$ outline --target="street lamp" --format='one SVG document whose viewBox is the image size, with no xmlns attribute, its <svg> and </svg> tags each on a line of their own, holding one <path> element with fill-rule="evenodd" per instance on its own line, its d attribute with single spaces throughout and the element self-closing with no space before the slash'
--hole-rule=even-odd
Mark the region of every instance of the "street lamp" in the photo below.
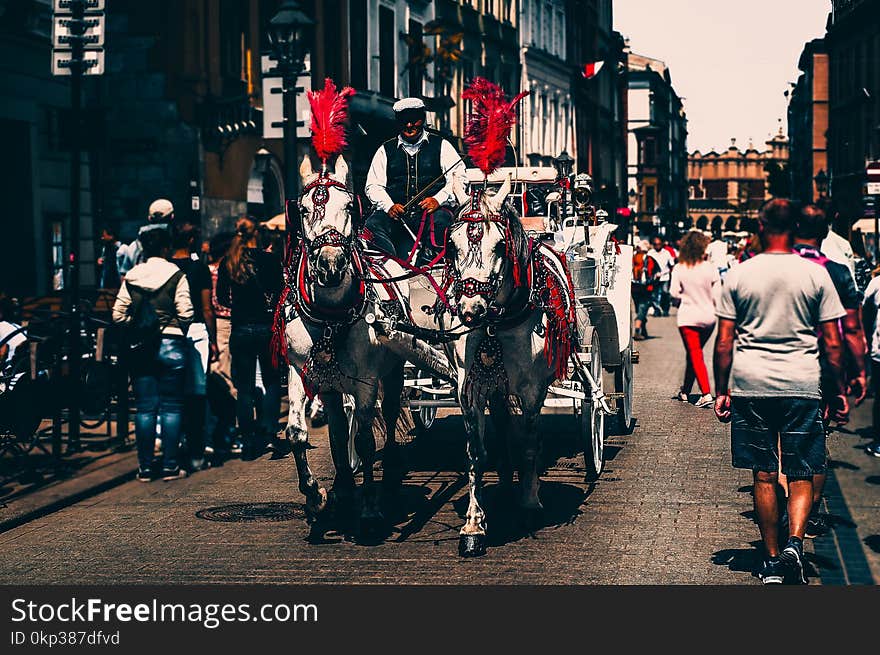
<svg viewBox="0 0 880 655">
<path fill-rule="evenodd" d="M 285 183 L 287 199 L 294 198 L 298 183 L 296 172 L 297 149 L 296 136 L 296 81 L 304 69 L 304 62 L 314 22 L 301 8 L 296 0 L 285 0 L 273 18 L 269 21 L 268 38 L 273 57 L 277 63 L 277 69 L 282 79 L 285 168 L 286 178 Z"/>
<path fill-rule="evenodd" d="M 827 195 L 829 187 L 829 178 L 824 169 L 820 169 L 814 178 L 815 185 L 820 198 L 821 198 Z"/>
</svg>

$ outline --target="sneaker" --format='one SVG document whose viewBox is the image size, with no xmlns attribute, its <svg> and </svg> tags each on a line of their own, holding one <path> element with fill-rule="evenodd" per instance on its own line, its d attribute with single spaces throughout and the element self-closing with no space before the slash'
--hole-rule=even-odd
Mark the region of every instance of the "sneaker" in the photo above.
<svg viewBox="0 0 880 655">
<path fill-rule="evenodd" d="M 684 393 L 684 392 L 680 390 L 670 398 L 674 400 L 684 402 L 688 402 L 689 400 L 688 394 Z"/>
<path fill-rule="evenodd" d="M 876 441 L 866 447 L 865 452 L 869 455 L 880 458 L 880 441 Z"/>
<path fill-rule="evenodd" d="M 714 403 L 714 399 L 711 394 L 707 394 L 700 397 L 695 404 L 695 407 L 700 408 L 709 408 L 713 407 Z"/>
<path fill-rule="evenodd" d="M 809 517 L 805 529 L 805 538 L 813 539 L 824 535 L 830 530 L 825 517 L 816 512 L 812 512 Z"/>
<path fill-rule="evenodd" d="M 148 483 L 152 481 L 152 475 L 150 470 L 148 469 L 139 468 L 136 477 L 137 481 L 144 483 Z"/>
<path fill-rule="evenodd" d="M 237 439 L 232 442 L 230 449 L 230 454 L 237 455 L 241 455 L 243 451 L 243 444 L 241 440 Z"/>
<path fill-rule="evenodd" d="M 187 471 L 179 467 L 178 467 L 175 469 L 164 469 L 162 473 L 162 481 L 173 481 L 187 477 Z"/>
<path fill-rule="evenodd" d="M 764 560 L 761 570 L 758 575 L 764 585 L 775 584 L 782 584 L 784 580 L 784 568 L 782 563 L 779 558 L 772 558 Z"/>
<path fill-rule="evenodd" d="M 807 580 L 805 576 L 803 558 L 803 545 L 801 540 L 796 537 L 790 537 L 785 547 L 782 551 L 779 558 L 792 572 L 797 583 L 803 585 L 807 584 Z"/>
<path fill-rule="evenodd" d="M 206 445 L 204 449 L 204 456 L 209 457 L 215 454 L 215 450 L 213 446 L 207 445 Z"/>
</svg>

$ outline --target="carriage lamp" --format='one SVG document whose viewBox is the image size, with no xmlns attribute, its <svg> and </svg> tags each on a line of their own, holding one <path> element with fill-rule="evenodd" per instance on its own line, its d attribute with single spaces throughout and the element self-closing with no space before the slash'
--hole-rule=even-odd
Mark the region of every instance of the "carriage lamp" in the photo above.
<svg viewBox="0 0 880 655">
<path fill-rule="evenodd" d="M 815 185 L 820 198 L 827 195 L 829 187 L 829 178 L 824 169 L 820 169 L 814 178 Z"/>
<path fill-rule="evenodd" d="M 556 169 L 557 173 L 560 178 L 568 178 L 572 171 L 575 160 L 568 154 L 566 150 L 563 150 L 558 157 L 554 158 L 554 166 Z"/>
</svg>

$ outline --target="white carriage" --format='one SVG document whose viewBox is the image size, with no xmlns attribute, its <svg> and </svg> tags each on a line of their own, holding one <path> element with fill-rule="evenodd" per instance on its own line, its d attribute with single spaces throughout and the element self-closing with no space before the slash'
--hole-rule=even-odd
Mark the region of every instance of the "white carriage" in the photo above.
<svg viewBox="0 0 880 655">
<path fill-rule="evenodd" d="M 569 364 L 569 377 L 552 384 L 545 402 L 545 413 L 572 413 L 583 438 L 586 468 L 589 476 L 597 477 L 603 469 L 607 415 L 616 416 L 619 429 L 627 433 L 633 426 L 633 364 L 638 361 L 638 353 L 633 349 L 631 295 L 633 246 L 618 243 L 611 237 L 617 226 L 607 223 L 588 225 L 589 242 L 586 238 L 583 220 L 573 214 L 571 203 L 564 203 L 568 211 L 560 211 L 563 201 L 555 169 L 547 167 L 498 168 L 488 179 L 489 186 L 499 186 L 509 175 L 515 184 L 509 197 L 515 204 L 525 228 L 534 238 L 545 240 L 566 255 L 576 295 L 580 349 L 577 355 L 579 365 Z M 458 407 L 452 386 L 408 364 L 405 383 L 413 423 L 422 432 L 431 427 L 440 407 Z M 428 281 L 416 279 L 411 282 L 412 311 L 433 303 L 436 296 Z M 468 169 L 468 182 L 483 184 L 483 173 L 476 169 Z M 561 215 L 561 230 L 550 231 Z M 613 389 L 606 392 L 606 376 Z"/>
</svg>

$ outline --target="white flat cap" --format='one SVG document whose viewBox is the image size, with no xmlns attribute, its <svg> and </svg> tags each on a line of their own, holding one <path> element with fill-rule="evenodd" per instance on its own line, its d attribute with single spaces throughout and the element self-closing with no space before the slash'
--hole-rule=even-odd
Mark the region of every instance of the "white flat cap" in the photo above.
<svg viewBox="0 0 880 655">
<path fill-rule="evenodd" d="M 407 110 L 416 109 L 425 109 L 425 105 L 422 99 L 411 97 L 407 97 L 395 102 L 392 108 L 395 113 Z"/>
<path fill-rule="evenodd" d="M 166 218 L 175 212 L 173 205 L 168 199 L 160 198 L 151 203 L 148 212 L 148 218 Z"/>
</svg>

